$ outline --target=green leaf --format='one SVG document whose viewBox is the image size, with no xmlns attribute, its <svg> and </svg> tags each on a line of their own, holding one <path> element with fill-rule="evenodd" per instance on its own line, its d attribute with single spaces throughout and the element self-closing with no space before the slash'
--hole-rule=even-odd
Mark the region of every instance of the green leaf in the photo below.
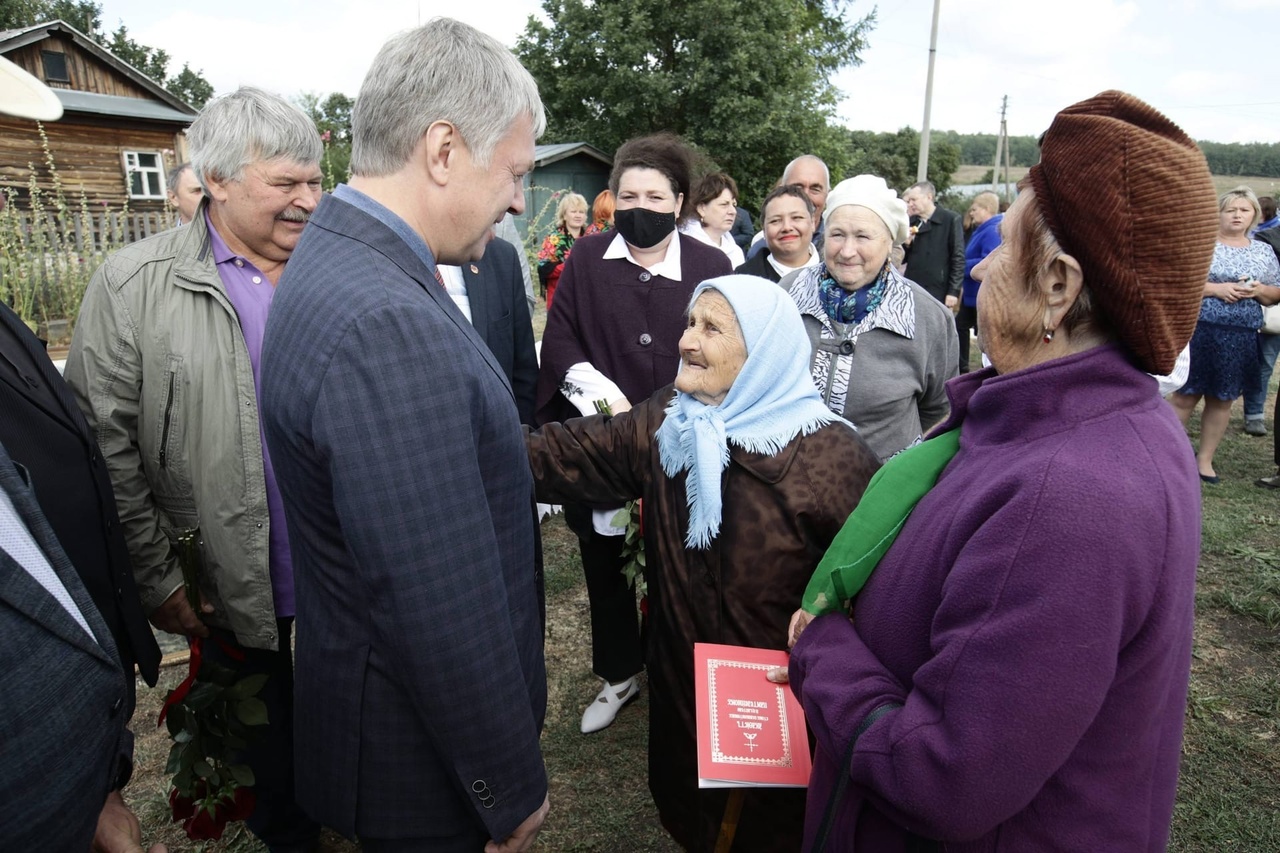
<svg viewBox="0 0 1280 853">
<path fill-rule="evenodd" d="M 253 771 L 249 766 L 237 764 L 226 768 L 228 772 L 235 781 L 238 786 L 247 787 L 253 786 L 256 780 Z"/>
<path fill-rule="evenodd" d="M 268 718 L 267 709 L 265 703 L 255 697 L 251 697 L 239 701 L 236 705 L 236 715 L 241 722 L 251 726 L 267 724 Z"/>
<path fill-rule="evenodd" d="M 208 779 L 214 772 L 213 767 L 204 759 L 202 758 L 194 762 L 192 769 L 196 775 L 203 779 Z"/>
<path fill-rule="evenodd" d="M 619 510 L 611 519 L 610 523 L 615 527 L 625 527 L 629 520 L 630 514 L 628 509 L 624 507 L 625 508 Z"/>
<path fill-rule="evenodd" d="M 190 743 L 193 739 L 195 735 L 191 732 L 186 730 L 182 730 L 173 735 L 173 740 L 176 745 Z"/>
<path fill-rule="evenodd" d="M 226 697 L 230 700 L 238 700 L 257 695 L 265 684 L 269 676 L 265 673 L 257 673 L 242 678 L 226 690 Z"/>
<path fill-rule="evenodd" d="M 179 772 L 181 768 L 181 761 L 183 750 L 182 744 L 174 743 L 171 747 L 165 769 L 165 774 L 171 776 Z"/>
</svg>

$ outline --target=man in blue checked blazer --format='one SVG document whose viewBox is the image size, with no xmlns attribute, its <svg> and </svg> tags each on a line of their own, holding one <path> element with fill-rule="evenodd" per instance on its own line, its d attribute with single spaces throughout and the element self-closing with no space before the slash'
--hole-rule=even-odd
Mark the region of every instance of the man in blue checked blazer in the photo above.
<svg viewBox="0 0 1280 853">
<path fill-rule="evenodd" d="M 297 587 L 296 724 L 298 800 L 311 815 L 359 842 L 365 851 L 521 851 L 529 848 L 548 811 L 547 778 L 538 742 L 546 701 L 541 574 L 536 570 L 532 484 L 513 392 L 504 373 L 442 285 L 436 263 L 463 265 L 480 260 L 501 216 L 524 208 L 522 180 L 546 120 L 534 81 L 503 45 L 464 24 L 440 18 L 388 41 L 366 75 L 353 117 L 353 178 L 318 206 L 277 289 L 263 344 L 262 419 L 285 502 Z"/>
</svg>

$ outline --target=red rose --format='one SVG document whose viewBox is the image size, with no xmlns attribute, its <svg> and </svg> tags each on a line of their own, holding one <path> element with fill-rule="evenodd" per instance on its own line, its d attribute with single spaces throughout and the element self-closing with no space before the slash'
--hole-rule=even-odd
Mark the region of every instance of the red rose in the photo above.
<svg viewBox="0 0 1280 853">
<path fill-rule="evenodd" d="M 230 805 L 227 810 L 227 821 L 243 821 L 252 815 L 256 802 L 256 798 L 252 788 L 244 787 L 237 787 L 234 791 Z"/>
<path fill-rule="evenodd" d="M 183 828 L 190 840 L 220 840 L 227 824 L 227 819 L 222 808 L 215 806 L 212 810 L 208 807 L 203 807 L 197 810 L 193 816 L 184 821 Z"/>
<path fill-rule="evenodd" d="M 183 821 L 193 816 L 195 811 L 194 801 L 190 798 L 180 793 L 178 789 L 174 787 L 169 796 L 169 802 L 171 809 L 173 823 Z"/>
</svg>

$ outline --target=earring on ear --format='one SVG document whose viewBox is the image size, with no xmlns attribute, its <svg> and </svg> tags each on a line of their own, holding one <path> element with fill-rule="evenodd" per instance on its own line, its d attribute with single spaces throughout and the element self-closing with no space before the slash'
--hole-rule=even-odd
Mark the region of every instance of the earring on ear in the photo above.
<svg viewBox="0 0 1280 853">
<path fill-rule="evenodd" d="M 1043 335 L 1043 343 L 1047 345 L 1052 342 L 1054 335 L 1054 330 L 1046 328 Z"/>
</svg>

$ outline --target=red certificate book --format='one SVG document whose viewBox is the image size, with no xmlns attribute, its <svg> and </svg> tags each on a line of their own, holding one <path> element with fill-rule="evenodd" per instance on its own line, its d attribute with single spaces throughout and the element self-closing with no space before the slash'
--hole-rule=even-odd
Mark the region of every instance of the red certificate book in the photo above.
<svg viewBox="0 0 1280 853">
<path fill-rule="evenodd" d="M 812 766 L 803 712 L 789 686 L 772 683 L 764 675 L 771 667 L 788 665 L 785 651 L 700 643 L 695 644 L 695 680 L 698 745 L 699 787 L 807 787 Z"/>
</svg>

